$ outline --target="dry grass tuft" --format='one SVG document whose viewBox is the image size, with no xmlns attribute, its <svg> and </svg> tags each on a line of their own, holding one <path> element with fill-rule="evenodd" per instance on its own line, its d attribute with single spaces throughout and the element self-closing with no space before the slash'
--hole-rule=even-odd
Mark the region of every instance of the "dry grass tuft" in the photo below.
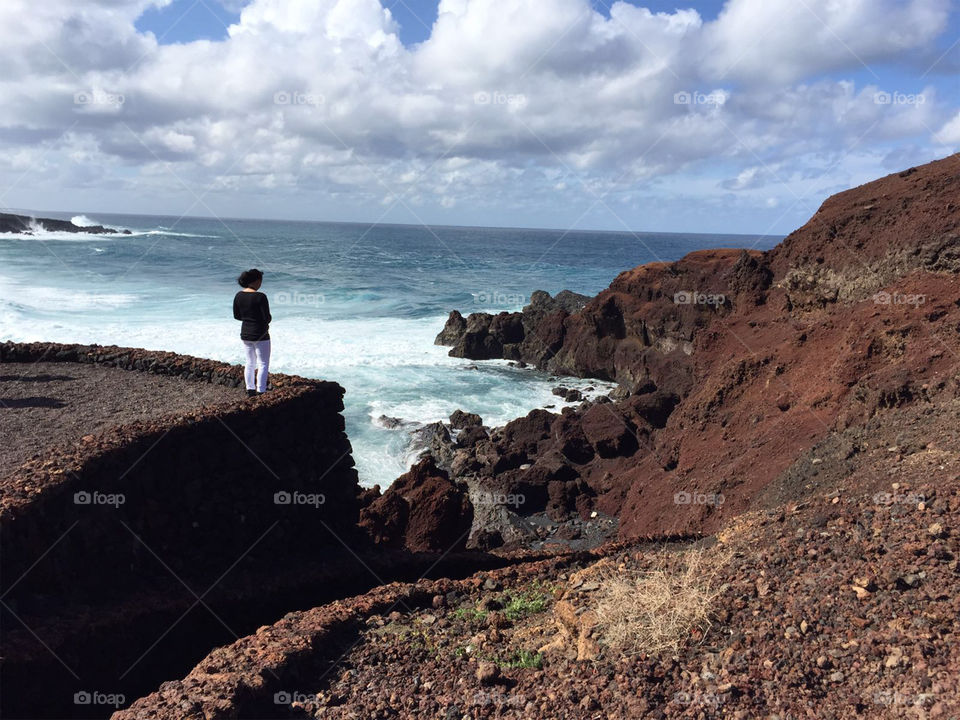
<svg viewBox="0 0 960 720">
<path fill-rule="evenodd" d="M 596 611 L 599 619 L 599 629 L 606 644 L 628 654 L 649 654 L 674 653 L 696 632 L 702 637 L 710 625 L 713 604 L 718 594 L 716 579 L 720 569 L 729 561 L 729 557 L 718 553 L 707 554 L 702 550 L 685 552 L 668 564 L 663 556 L 653 571 L 607 573 L 598 592 Z"/>
</svg>

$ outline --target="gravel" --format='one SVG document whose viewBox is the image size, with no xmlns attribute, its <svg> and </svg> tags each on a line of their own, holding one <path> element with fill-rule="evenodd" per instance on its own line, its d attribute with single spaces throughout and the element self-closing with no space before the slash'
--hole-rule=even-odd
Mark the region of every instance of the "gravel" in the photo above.
<svg viewBox="0 0 960 720">
<path fill-rule="evenodd" d="M 5 440 L 0 446 L 0 477 L 5 476 L 27 460 L 60 444 L 74 442 L 87 435 L 96 434 L 110 427 L 156 418 L 201 407 L 235 402 L 246 397 L 242 390 L 212 384 L 89 364 L 40 362 L 36 363 L 0 363 L 0 436 Z"/>
</svg>

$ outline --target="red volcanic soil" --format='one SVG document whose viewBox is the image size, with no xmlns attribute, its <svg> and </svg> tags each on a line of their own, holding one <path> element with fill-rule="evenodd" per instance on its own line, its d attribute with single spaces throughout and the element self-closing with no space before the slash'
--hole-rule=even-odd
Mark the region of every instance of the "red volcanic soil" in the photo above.
<svg viewBox="0 0 960 720">
<path fill-rule="evenodd" d="M 851 439 L 846 453 L 856 452 L 856 427 L 888 408 L 914 401 L 924 402 L 937 393 L 955 394 L 960 310 L 955 302 L 960 286 L 955 276 L 939 276 L 919 271 L 886 289 L 905 295 L 925 295 L 923 305 L 880 305 L 871 299 L 848 305 L 834 305 L 803 315 L 787 313 L 775 290 L 770 302 L 746 315 L 733 314 L 698 336 L 693 355 L 693 389 L 657 436 L 657 450 L 623 471 L 618 483 L 626 489 L 620 514 L 622 535 L 696 529 L 711 531 L 732 515 L 755 505 L 762 490 L 794 465 L 819 455 L 821 460 L 836 460 L 817 448 L 832 433 L 847 433 Z M 723 505 L 675 505 L 674 493 L 723 493 Z M 609 511 L 619 507 L 621 499 L 614 490 L 598 504 Z"/>
<path fill-rule="evenodd" d="M 819 265 L 835 270 L 851 268 L 855 274 L 890 263 L 891 258 L 912 258 L 904 263 L 956 273 L 960 259 L 960 222 L 957 217 L 960 212 L 960 157 L 953 155 L 943 160 L 903 171 L 832 196 L 826 200 L 812 219 L 768 253 L 771 268 L 782 278 L 792 269 L 809 265 Z"/>
<path fill-rule="evenodd" d="M 622 535 L 696 528 L 711 532 L 730 516 L 762 502 L 766 486 L 794 483 L 790 490 L 779 486 L 777 496 L 799 499 L 816 461 L 832 463 L 859 451 L 863 425 L 889 409 L 913 403 L 930 403 L 935 396 L 956 397 L 960 342 L 960 284 L 956 272 L 960 265 L 960 158 L 956 156 L 924 167 L 899 173 L 830 198 L 815 216 L 763 259 L 775 275 L 762 305 L 741 305 L 697 333 L 691 356 L 692 387 L 657 438 L 658 451 L 623 469 L 618 489 L 626 489 L 620 511 Z M 723 493 L 722 506 L 674 504 L 674 493 Z M 622 502 L 615 490 L 599 506 L 612 510 Z M 837 444 L 836 434 L 846 438 L 839 450 L 822 446 Z"/>
</svg>

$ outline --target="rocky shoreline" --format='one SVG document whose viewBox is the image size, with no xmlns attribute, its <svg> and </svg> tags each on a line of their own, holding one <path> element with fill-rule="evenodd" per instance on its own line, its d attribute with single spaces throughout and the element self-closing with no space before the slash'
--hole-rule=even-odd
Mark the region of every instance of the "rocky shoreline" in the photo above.
<svg viewBox="0 0 960 720">
<path fill-rule="evenodd" d="M 85 226 L 74 225 L 71 221 L 67 221 L 48 218 L 41 218 L 5 213 L 0 213 L 0 233 L 8 233 L 26 235 L 33 235 L 36 231 L 99 234 L 123 234 L 128 235 L 132 234 L 130 230 L 120 230 L 99 225 Z"/>
</svg>

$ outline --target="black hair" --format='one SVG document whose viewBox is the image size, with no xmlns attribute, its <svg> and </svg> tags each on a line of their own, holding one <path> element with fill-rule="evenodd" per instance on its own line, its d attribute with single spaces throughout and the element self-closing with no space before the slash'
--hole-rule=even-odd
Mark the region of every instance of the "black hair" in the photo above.
<svg viewBox="0 0 960 720">
<path fill-rule="evenodd" d="M 247 270 L 241 273 L 237 280 L 239 285 L 245 288 L 251 287 L 255 283 L 263 278 L 263 272 L 255 268 L 253 269 Z"/>
</svg>

